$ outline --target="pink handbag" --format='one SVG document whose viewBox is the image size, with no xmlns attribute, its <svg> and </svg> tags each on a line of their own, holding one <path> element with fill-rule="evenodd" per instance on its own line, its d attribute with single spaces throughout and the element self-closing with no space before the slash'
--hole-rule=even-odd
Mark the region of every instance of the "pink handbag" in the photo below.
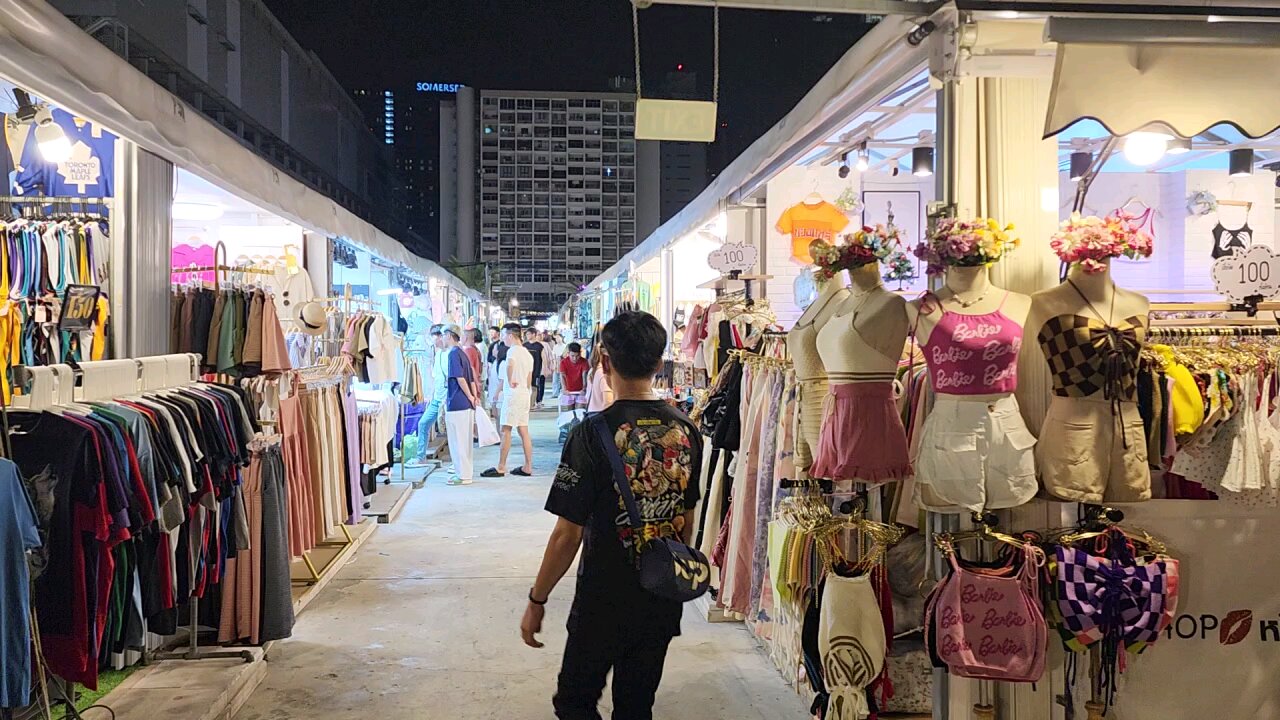
<svg viewBox="0 0 1280 720">
<path fill-rule="evenodd" d="M 1039 594 L 1038 569 L 1044 562 L 1043 551 L 1028 543 L 1023 547 L 1021 567 L 1006 573 L 974 571 L 964 568 L 951 547 L 945 550 L 954 571 L 933 592 L 926 609 L 925 630 L 929 647 L 952 674 L 962 677 L 1013 682 L 1037 682 L 1044 672 L 1047 640 L 1047 629 Z"/>
</svg>

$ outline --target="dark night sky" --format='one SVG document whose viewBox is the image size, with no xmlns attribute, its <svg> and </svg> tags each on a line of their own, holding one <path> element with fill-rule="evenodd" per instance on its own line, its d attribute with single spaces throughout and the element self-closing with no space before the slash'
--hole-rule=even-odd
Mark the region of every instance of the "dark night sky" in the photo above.
<svg viewBox="0 0 1280 720">
<path fill-rule="evenodd" d="M 269 8 L 304 47 L 314 51 L 347 88 L 397 88 L 416 81 L 456 82 L 487 89 L 569 90 L 590 91 L 605 90 L 609 77 L 634 75 L 629 2 L 620 0 L 264 0 Z M 721 10 L 721 120 L 729 124 L 709 156 L 710 171 L 718 171 L 787 112 L 867 28 L 862 17 L 853 15 L 819 16 L 797 12 Z M 680 63 L 699 74 L 700 91 L 710 100 L 712 68 L 712 11 L 708 8 L 657 6 L 640 12 L 645 84 L 654 90 L 664 74 Z"/>
</svg>

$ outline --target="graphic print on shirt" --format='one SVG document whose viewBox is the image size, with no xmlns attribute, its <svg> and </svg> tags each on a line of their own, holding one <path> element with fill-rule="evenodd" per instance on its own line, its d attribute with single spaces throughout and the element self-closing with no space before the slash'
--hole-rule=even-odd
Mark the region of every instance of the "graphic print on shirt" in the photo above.
<svg viewBox="0 0 1280 720">
<path fill-rule="evenodd" d="M 932 345 L 930 360 L 935 367 L 939 368 L 934 378 L 934 389 L 939 392 L 945 392 L 968 388 L 976 384 L 986 388 L 1016 377 L 1016 358 L 1020 350 L 1021 337 L 1015 337 L 1010 341 L 1000 337 L 1004 330 L 1001 324 L 975 319 L 963 319 L 958 321 L 952 331 L 949 344 Z M 984 363 L 981 374 L 964 371 Z M 949 372 L 946 366 L 954 366 Z"/>
<path fill-rule="evenodd" d="M 643 523 L 639 544 L 661 537 L 678 537 L 684 528 L 685 497 L 691 478 L 690 470 L 693 466 L 692 442 L 684 426 L 674 421 L 640 418 L 634 427 L 626 423 L 619 426 L 613 435 Z M 619 496 L 616 523 L 620 540 L 629 553 L 636 552 L 637 542 L 624 502 Z"/>
</svg>

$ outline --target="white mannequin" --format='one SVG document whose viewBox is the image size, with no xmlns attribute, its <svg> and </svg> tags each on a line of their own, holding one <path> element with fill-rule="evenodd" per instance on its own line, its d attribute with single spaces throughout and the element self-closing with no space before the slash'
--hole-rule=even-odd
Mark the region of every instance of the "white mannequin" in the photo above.
<svg viewBox="0 0 1280 720">
<path fill-rule="evenodd" d="M 918 298 L 907 304 L 906 310 L 909 322 L 915 329 L 917 343 L 925 345 L 934 328 L 945 310 L 967 315 L 979 315 L 993 312 L 999 309 L 1007 318 L 1025 328 L 1031 306 L 1031 297 L 999 288 L 990 282 L 988 266 L 952 267 L 946 271 L 944 286 L 929 301 L 929 313 L 921 314 L 921 308 L 927 298 Z"/>
<path fill-rule="evenodd" d="M 1143 295 L 1117 287 L 1110 276 L 1110 259 L 1102 261 L 1107 269 L 1096 273 L 1088 273 L 1078 264 L 1072 265 L 1067 274 L 1068 282 L 1039 292 L 1032 296 L 1031 310 L 1027 319 L 1027 326 L 1036 335 L 1049 319 L 1062 315 L 1077 315 L 1113 325 L 1131 317 L 1141 317 L 1145 322 L 1150 310 L 1150 300 Z"/>
<path fill-rule="evenodd" d="M 812 450 L 817 447 L 820 436 L 823 401 L 827 395 L 829 386 L 827 372 L 817 348 L 817 334 L 836 313 L 850 292 L 845 286 L 845 275 L 842 270 L 829 280 L 818 280 L 818 296 L 802 315 L 786 337 L 787 347 L 793 361 L 800 392 L 800 406 L 798 415 L 795 462 L 800 472 L 806 472 L 812 462 Z"/>
<path fill-rule="evenodd" d="M 841 331 L 848 336 L 843 345 L 846 351 L 837 356 L 824 353 L 822 359 L 831 374 L 842 373 L 881 372 L 894 369 L 902 353 L 909 328 L 905 311 L 905 299 L 883 288 L 879 263 L 873 262 L 848 271 L 851 283 L 849 296 L 842 302 L 831 321 L 847 324 Z M 858 352 L 861 347 L 869 347 L 879 353 L 881 357 L 868 357 Z"/>
</svg>

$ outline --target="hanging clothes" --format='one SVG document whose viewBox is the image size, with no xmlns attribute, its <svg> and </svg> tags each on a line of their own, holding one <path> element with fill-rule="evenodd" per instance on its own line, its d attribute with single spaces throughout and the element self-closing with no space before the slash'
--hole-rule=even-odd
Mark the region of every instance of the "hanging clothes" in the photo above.
<svg viewBox="0 0 1280 720">
<path fill-rule="evenodd" d="M 242 469 L 250 459 L 249 442 L 261 428 L 247 394 L 237 387 L 201 383 L 119 399 L 77 404 L 59 412 L 13 411 L 9 413 L 14 460 L 24 476 L 42 527 L 44 570 L 34 583 L 33 599 L 42 634 L 44 655 L 52 672 L 68 680 L 96 688 L 98 669 L 126 650 L 142 650 L 146 631 L 172 635 L 179 621 L 179 609 L 194 599 L 203 617 L 220 614 L 221 586 L 229 557 L 247 546 L 249 521 L 244 511 Z M 284 591 L 288 597 L 286 568 Z"/>
</svg>

